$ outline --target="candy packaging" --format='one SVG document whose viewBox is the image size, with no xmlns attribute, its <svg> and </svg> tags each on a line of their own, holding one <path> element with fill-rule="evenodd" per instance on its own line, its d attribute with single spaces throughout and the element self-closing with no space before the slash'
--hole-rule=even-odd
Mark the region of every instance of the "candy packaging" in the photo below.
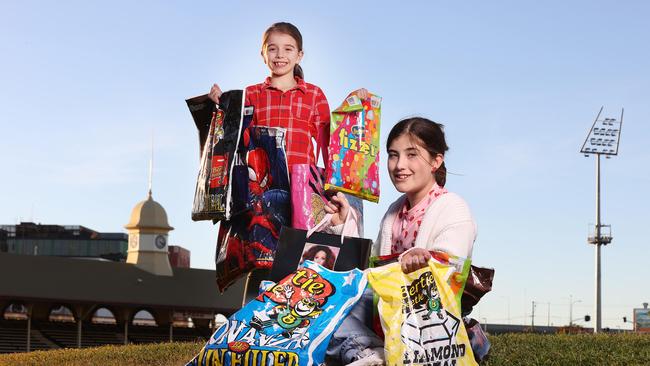
<svg viewBox="0 0 650 366">
<path fill-rule="evenodd" d="M 228 365 L 257 366 L 284 365 L 288 366 L 309 365 L 319 365 L 324 362 L 325 354 L 331 336 L 340 323 L 361 296 L 366 286 L 367 281 L 362 271 L 356 269 L 351 271 L 343 272 L 331 271 L 311 261 L 306 261 L 303 268 L 297 270 L 269 288 L 230 317 L 213 335 L 197 356 L 187 365 Z"/>
<path fill-rule="evenodd" d="M 201 160 L 192 210 L 192 219 L 196 221 L 201 220 L 211 220 L 216 221 L 230 218 L 229 206 L 230 202 L 229 190 L 231 181 L 229 178 L 235 152 L 247 125 L 250 124 L 253 114 L 253 107 L 243 107 L 244 95 L 243 90 L 233 90 L 222 93 L 219 105 L 204 101 L 207 97 L 198 97 L 187 100 L 198 130 L 201 147 Z M 206 111 L 210 105 L 214 108 L 211 119 L 206 125 L 205 120 Z"/>
<path fill-rule="evenodd" d="M 379 151 L 381 104 L 381 98 L 369 93 L 367 98 L 361 99 L 357 92 L 353 92 L 345 100 L 342 105 L 332 112 L 330 128 L 329 161 L 326 167 L 326 173 L 325 190 L 332 190 L 341 191 L 374 202 L 378 202 L 380 190 L 379 183 Z"/>
<path fill-rule="evenodd" d="M 408 274 L 404 274 L 399 263 L 394 263 L 371 269 L 368 276 L 369 281 L 379 298 L 378 309 L 385 338 L 385 349 L 387 365 L 476 365 L 470 343 L 461 316 L 460 298 L 464 281 L 463 272 L 466 279 L 469 266 L 468 261 L 462 264 L 460 273 L 456 264 L 439 262 L 431 258 L 428 266 Z"/>
</svg>

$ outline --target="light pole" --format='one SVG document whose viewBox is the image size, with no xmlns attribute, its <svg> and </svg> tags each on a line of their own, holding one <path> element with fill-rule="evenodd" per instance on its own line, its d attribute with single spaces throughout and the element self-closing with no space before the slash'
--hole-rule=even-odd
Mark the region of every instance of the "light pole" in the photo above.
<svg viewBox="0 0 650 366">
<path fill-rule="evenodd" d="M 536 302 L 534 301 L 532 301 L 532 307 L 531 324 L 531 331 L 534 332 L 534 326 L 535 310 Z"/>
<path fill-rule="evenodd" d="M 601 245 L 606 245 L 611 243 L 611 226 L 601 224 L 600 196 L 600 168 L 601 154 L 609 158 L 618 154 L 618 146 L 619 146 L 623 117 L 623 108 L 621 112 L 620 122 L 612 118 L 606 118 L 603 120 L 599 120 L 603 108 L 602 106 L 580 151 L 587 157 L 592 154 L 596 155 L 596 214 L 595 235 L 588 236 L 588 242 L 595 245 L 595 312 L 594 333 L 601 332 Z M 610 230 L 610 234 L 602 235 L 602 228 L 607 226 Z"/>
<path fill-rule="evenodd" d="M 572 327 L 573 323 L 573 319 L 572 312 L 573 304 L 583 301 L 581 300 L 572 301 L 572 295 L 570 295 L 569 298 L 569 309 L 570 313 L 569 320 L 569 327 Z"/>
</svg>

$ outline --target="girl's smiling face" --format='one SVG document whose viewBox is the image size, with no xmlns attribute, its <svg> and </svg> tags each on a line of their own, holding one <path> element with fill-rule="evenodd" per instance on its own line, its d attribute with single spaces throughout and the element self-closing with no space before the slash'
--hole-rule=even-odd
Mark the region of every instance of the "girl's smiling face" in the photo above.
<svg viewBox="0 0 650 366">
<path fill-rule="evenodd" d="M 287 34 L 278 32 L 272 32 L 269 36 L 262 52 L 262 57 L 269 68 L 273 76 L 278 77 L 289 74 L 293 75 L 294 66 L 300 62 L 303 56 L 303 51 L 299 49 L 296 40 L 291 36 Z"/>
<path fill-rule="evenodd" d="M 398 191 L 407 195 L 411 207 L 415 206 L 432 188 L 435 183 L 435 178 L 433 172 L 442 164 L 443 158 L 441 154 L 433 156 L 419 144 L 424 143 L 408 134 L 402 134 L 393 140 L 388 150 L 388 169 L 391 180 L 395 187 Z"/>
<path fill-rule="evenodd" d="M 326 259 L 327 259 L 327 255 L 323 250 L 319 250 L 315 255 L 313 261 L 321 265 L 325 265 Z"/>
</svg>

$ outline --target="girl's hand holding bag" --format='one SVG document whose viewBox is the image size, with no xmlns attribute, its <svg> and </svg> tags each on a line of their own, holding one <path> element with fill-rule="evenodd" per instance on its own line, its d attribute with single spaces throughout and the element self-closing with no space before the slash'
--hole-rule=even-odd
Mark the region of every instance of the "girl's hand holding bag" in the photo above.
<svg viewBox="0 0 650 366">
<path fill-rule="evenodd" d="M 328 200 L 325 193 L 324 186 L 325 169 L 312 164 L 294 164 L 291 169 L 290 174 L 290 180 L 292 219 L 291 226 L 297 229 L 310 230 L 317 226 L 317 223 L 329 222 L 329 220 L 324 220 L 326 216 L 325 207 Z M 355 235 L 349 235 L 358 237 L 363 235 L 363 203 L 361 199 L 350 195 L 346 195 L 351 207 L 355 212 L 353 219 L 357 226 Z M 320 156 L 321 147 L 319 143 L 316 156 Z"/>
</svg>

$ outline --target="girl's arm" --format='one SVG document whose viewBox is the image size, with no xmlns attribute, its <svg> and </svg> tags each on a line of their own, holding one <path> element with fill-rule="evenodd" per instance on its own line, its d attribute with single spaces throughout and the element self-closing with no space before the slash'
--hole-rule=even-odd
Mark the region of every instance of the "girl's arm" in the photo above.
<svg viewBox="0 0 650 366">
<path fill-rule="evenodd" d="M 472 254 L 474 240 L 476 236 L 476 226 L 473 221 L 465 220 L 452 223 L 445 227 L 429 246 L 429 250 L 436 250 L 445 252 L 463 258 L 471 258 Z"/>
<path fill-rule="evenodd" d="M 416 239 L 417 247 L 409 249 L 400 256 L 400 262 L 405 273 L 424 267 L 430 258 L 429 251 L 433 250 L 442 251 L 463 258 L 472 258 L 473 244 L 477 234 L 476 226 L 468 206 L 464 200 L 458 196 L 451 193 L 440 202 L 442 206 L 437 206 L 432 214 L 427 213 L 418 234 L 427 236 L 424 240 L 420 238 Z M 426 229 L 424 225 L 432 225 Z"/>
<path fill-rule="evenodd" d="M 426 238 L 426 249 L 443 251 L 453 255 L 468 259 L 472 257 L 473 245 L 477 235 L 477 227 L 467 203 L 459 196 L 449 192 L 441 203 L 439 208 L 434 229 L 429 232 L 429 238 Z"/>
<path fill-rule="evenodd" d="M 323 92 L 318 88 L 315 100 L 314 113 L 312 117 L 312 122 L 316 127 L 318 135 L 316 139 L 317 142 L 321 148 L 322 152 L 323 164 L 327 165 L 329 152 L 328 149 L 330 138 L 330 109 L 326 98 Z M 318 160 L 319 156 L 315 156 L 317 162 Z"/>
</svg>

